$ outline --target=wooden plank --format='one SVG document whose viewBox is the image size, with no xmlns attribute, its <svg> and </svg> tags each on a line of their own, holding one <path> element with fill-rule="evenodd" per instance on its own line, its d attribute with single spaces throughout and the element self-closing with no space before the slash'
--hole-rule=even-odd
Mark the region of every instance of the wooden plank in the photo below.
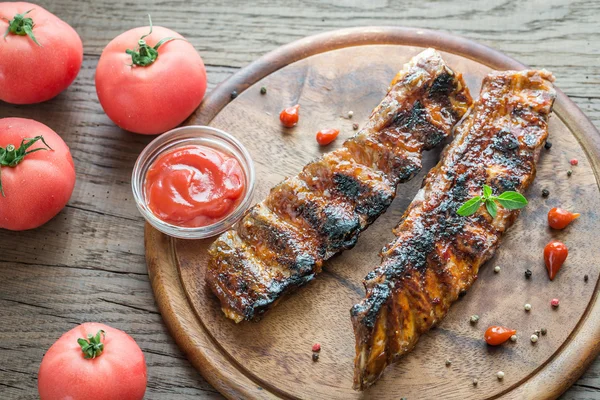
<svg viewBox="0 0 600 400">
<path fill-rule="evenodd" d="M 96 98 L 93 77 L 99 54 L 110 39 L 129 28 L 145 24 L 146 13 L 151 13 L 156 24 L 173 28 L 188 38 L 200 52 L 207 64 L 210 89 L 238 69 L 276 47 L 311 34 L 344 27 L 374 25 L 411 26 L 449 31 L 487 44 L 531 66 L 549 68 L 558 77 L 557 85 L 573 99 L 596 125 L 600 127 L 600 68 L 597 63 L 600 52 L 600 3 L 593 0 L 509 2 L 503 0 L 450 2 L 410 0 L 402 2 L 348 0 L 313 2 L 286 2 L 279 0 L 250 5 L 243 1 L 222 2 L 215 0 L 201 2 L 149 0 L 123 2 L 116 0 L 79 1 L 71 0 L 44 0 L 37 3 L 70 22 L 83 38 L 85 52 L 84 67 L 73 86 L 54 100 L 35 106 L 13 106 L 0 103 L 0 117 L 17 116 L 34 118 L 58 131 L 72 148 L 78 176 L 75 192 L 68 208 L 49 224 L 36 231 L 17 234 L 0 231 L 0 344 L 0 398 L 35 398 L 36 374 L 42 354 L 58 336 L 78 322 L 87 320 L 114 321 L 115 326 L 131 333 L 146 352 L 150 376 L 147 399 L 219 397 L 182 356 L 156 314 L 133 311 L 125 313 L 122 306 L 101 303 L 99 292 L 115 294 L 114 286 L 124 288 L 116 301 L 156 312 L 143 258 L 143 222 L 131 200 L 130 173 L 137 154 L 151 138 L 126 133 L 115 127 L 104 114 Z M 597 398 L 600 394 L 600 361 L 597 361 L 566 395 L 565 399 Z M 55 282 L 53 292 L 45 292 L 48 279 Z M 70 297 L 59 297 L 62 288 Z M 20 343 L 20 337 L 26 337 L 26 345 Z"/>
</svg>

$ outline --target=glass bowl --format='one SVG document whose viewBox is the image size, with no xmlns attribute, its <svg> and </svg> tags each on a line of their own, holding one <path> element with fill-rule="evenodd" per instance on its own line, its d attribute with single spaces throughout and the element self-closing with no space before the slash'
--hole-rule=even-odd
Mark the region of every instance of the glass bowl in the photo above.
<svg viewBox="0 0 600 400">
<path fill-rule="evenodd" d="M 140 154 L 134 166 L 132 176 L 132 189 L 136 204 L 141 214 L 153 227 L 166 234 L 174 237 L 186 239 L 201 239 L 215 236 L 227 230 L 240 219 L 251 203 L 255 184 L 255 172 L 252 160 L 248 152 L 242 144 L 230 134 L 215 128 L 204 126 L 186 126 L 171 130 L 161 135 L 151 142 Z M 171 224 L 162 220 L 155 216 L 147 205 L 144 185 L 147 172 L 150 167 L 159 156 L 176 148 L 188 145 L 200 145 L 210 147 L 236 158 L 242 167 L 245 177 L 245 192 L 241 201 L 233 211 L 222 219 L 210 225 L 201 227 L 183 227 Z"/>
</svg>

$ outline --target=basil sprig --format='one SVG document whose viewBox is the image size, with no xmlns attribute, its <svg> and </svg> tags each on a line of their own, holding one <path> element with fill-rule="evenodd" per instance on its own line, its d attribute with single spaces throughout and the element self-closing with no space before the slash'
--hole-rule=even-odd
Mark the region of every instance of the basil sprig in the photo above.
<svg viewBox="0 0 600 400">
<path fill-rule="evenodd" d="M 497 216 L 497 202 L 506 209 L 511 210 L 520 209 L 526 206 L 528 203 L 527 199 L 521 194 L 515 191 L 506 191 L 497 196 L 492 196 L 492 188 L 487 185 L 483 185 L 482 196 L 476 196 L 465 202 L 456 212 L 461 216 L 469 216 L 475 213 L 483 203 L 484 204 L 488 213 L 494 218 Z"/>
</svg>

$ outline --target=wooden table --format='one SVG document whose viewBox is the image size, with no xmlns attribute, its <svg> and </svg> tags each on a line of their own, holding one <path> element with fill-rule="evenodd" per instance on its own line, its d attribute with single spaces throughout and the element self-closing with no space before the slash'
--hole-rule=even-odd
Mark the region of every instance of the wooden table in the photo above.
<svg viewBox="0 0 600 400">
<path fill-rule="evenodd" d="M 36 379 L 39 363 L 46 349 L 64 332 L 84 321 L 103 322 L 126 331 L 134 337 L 145 353 L 149 375 L 147 399 L 222 398 L 195 370 L 173 342 L 158 313 L 148 279 L 144 257 L 143 232 L 144 221 L 136 210 L 130 187 L 131 170 L 138 154 L 152 138 L 125 132 L 114 126 L 98 103 L 94 86 L 94 70 L 103 47 L 114 37 L 125 30 L 148 23 L 146 13 L 151 13 L 155 24 L 171 28 L 185 36 L 200 52 L 207 66 L 210 89 L 259 56 L 283 44 L 314 33 L 350 26 L 395 25 L 428 28 L 452 32 L 494 47 L 533 67 L 550 69 L 557 76 L 557 85 L 574 100 L 596 125 L 600 128 L 600 68 L 597 63 L 600 56 L 600 3 L 593 0 L 566 1 L 556 0 L 522 2 L 501 0 L 453 2 L 414 0 L 393 3 L 389 1 L 264 1 L 257 5 L 235 2 L 206 1 L 201 4 L 183 0 L 123 2 L 116 0 L 77 1 L 73 0 L 42 0 L 40 4 L 72 25 L 82 37 L 85 55 L 82 69 L 74 84 L 54 100 L 36 106 L 16 106 L 0 103 L 0 118 L 12 116 L 32 118 L 48 125 L 60 134 L 71 148 L 77 171 L 77 184 L 69 205 L 51 222 L 37 230 L 19 233 L 0 231 L 0 399 L 37 399 Z M 600 358 L 562 398 L 567 399 L 600 398 Z"/>
</svg>

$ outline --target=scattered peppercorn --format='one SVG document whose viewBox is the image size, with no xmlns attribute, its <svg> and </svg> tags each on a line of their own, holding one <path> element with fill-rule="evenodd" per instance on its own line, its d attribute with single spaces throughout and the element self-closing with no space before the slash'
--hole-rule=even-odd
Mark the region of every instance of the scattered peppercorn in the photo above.
<svg viewBox="0 0 600 400">
<path fill-rule="evenodd" d="M 568 176 L 570 177 L 572 174 L 572 170 L 568 170 L 567 173 Z"/>
<path fill-rule="evenodd" d="M 559 299 L 555 298 L 551 300 L 551 303 L 552 307 L 557 308 L 559 305 Z"/>
<path fill-rule="evenodd" d="M 525 312 L 526 311 L 530 311 L 532 307 L 531 304 L 528 303 L 524 305 Z"/>
<path fill-rule="evenodd" d="M 516 335 L 512 335 L 510 338 L 510 339 L 512 342 L 516 342 L 517 341 L 517 337 Z"/>
<path fill-rule="evenodd" d="M 267 88 L 264 86 L 263 85 L 260 89 L 260 93 L 264 95 L 265 94 L 267 93 Z"/>
<path fill-rule="evenodd" d="M 570 160 L 570 164 L 574 166 L 578 165 L 578 160 L 575 158 L 574 158 Z"/>
<path fill-rule="evenodd" d="M 315 352 L 320 352 L 321 348 L 321 345 L 318 343 L 316 343 L 312 345 L 312 351 Z"/>
<path fill-rule="evenodd" d="M 502 380 L 504 378 L 505 374 L 503 371 L 499 371 L 498 370 L 497 375 L 498 380 Z"/>
<path fill-rule="evenodd" d="M 358 130 L 359 126 L 357 123 L 354 123 L 352 126 L 354 130 Z"/>
<path fill-rule="evenodd" d="M 448 367 L 452 364 L 450 360 L 447 359 L 445 362 L 446 367 Z"/>
<path fill-rule="evenodd" d="M 589 277 L 588 277 L 587 273 L 585 276 L 584 274 L 584 282 L 588 282 Z"/>
<path fill-rule="evenodd" d="M 474 324 L 478 322 L 479 318 L 479 316 L 477 315 L 472 315 L 470 318 L 471 325 L 472 324 Z"/>
<path fill-rule="evenodd" d="M 312 360 L 315 362 L 318 361 L 319 357 L 319 354 L 317 352 L 313 352 L 312 356 Z"/>
<path fill-rule="evenodd" d="M 525 274 L 526 279 L 529 279 L 532 275 L 532 271 L 530 269 L 526 269 Z"/>
<path fill-rule="evenodd" d="M 231 99 L 235 99 L 238 95 L 237 91 L 233 90 L 235 91 L 232 91 L 230 95 Z"/>
<path fill-rule="evenodd" d="M 544 335 L 548 334 L 547 333 L 547 329 L 546 328 L 542 328 L 541 330 L 541 334 Z"/>
<path fill-rule="evenodd" d="M 548 197 L 550 193 L 549 190 L 545 189 L 543 189 L 542 192 L 542 196 L 546 198 L 547 197 Z"/>
<path fill-rule="evenodd" d="M 477 379 L 473 379 L 473 386 L 477 386 L 478 384 L 478 380 Z"/>
<path fill-rule="evenodd" d="M 532 343 L 536 343 L 538 340 L 538 336 L 534 334 L 533 334 L 530 339 Z"/>
<path fill-rule="evenodd" d="M 536 329 L 534 332 L 535 335 L 539 337 L 541 333 L 541 330 L 540 329 Z"/>
<path fill-rule="evenodd" d="M 546 147 L 544 148 L 548 150 L 552 147 L 552 143 L 550 141 L 546 141 L 544 147 Z"/>
<path fill-rule="evenodd" d="M 354 114 L 353 111 L 348 111 L 347 116 L 348 114 L 348 118 L 352 118 Z"/>
<path fill-rule="evenodd" d="M 501 266 L 495 266 L 494 268 L 494 272 L 497 273 L 499 273 L 501 268 L 499 267 Z"/>
</svg>

